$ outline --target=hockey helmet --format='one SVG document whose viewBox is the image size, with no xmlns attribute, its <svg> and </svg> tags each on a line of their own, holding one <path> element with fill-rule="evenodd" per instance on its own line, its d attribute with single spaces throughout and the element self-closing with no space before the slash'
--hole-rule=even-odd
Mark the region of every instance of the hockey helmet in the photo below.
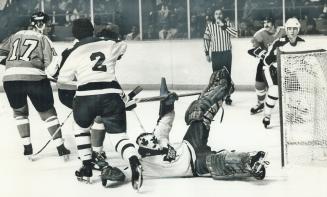
<svg viewBox="0 0 327 197">
<path fill-rule="evenodd" d="M 72 26 L 72 33 L 75 38 L 79 39 L 79 40 L 84 38 L 93 36 L 94 29 L 93 25 L 89 19 L 84 18 L 80 18 L 73 21 Z"/>
<path fill-rule="evenodd" d="M 30 22 L 32 26 L 37 26 L 42 23 L 43 24 L 47 23 L 49 19 L 49 16 L 43 12 L 39 11 L 41 12 L 37 12 L 33 14 L 32 15 L 30 19 Z"/>
<path fill-rule="evenodd" d="M 301 25 L 298 19 L 293 17 L 294 18 L 290 18 L 286 21 L 285 26 L 286 31 L 288 29 L 286 28 L 293 27 L 298 28 L 298 32 L 300 29 Z"/>
</svg>

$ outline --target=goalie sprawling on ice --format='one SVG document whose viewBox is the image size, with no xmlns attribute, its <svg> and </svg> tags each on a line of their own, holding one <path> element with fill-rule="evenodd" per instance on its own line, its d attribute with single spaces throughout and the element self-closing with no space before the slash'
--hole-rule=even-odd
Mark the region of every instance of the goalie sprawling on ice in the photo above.
<svg viewBox="0 0 327 197">
<path fill-rule="evenodd" d="M 167 95 L 167 98 L 160 103 L 159 117 L 157 125 L 152 133 L 143 133 L 138 136 L 136 142 L 139 146 L 138 152 L 142 157 L 140 161 L 143 167 L 143 171 L 144 177 L 154 178 L 167 177 L 203 176 L 210 173 L 214 179 L 224 179 L 246 177 L 254 177 L 262 180 L 265 176 L 265 168 L 264 163 L 265 152 L 259 151 L 254 153 L 229 151 L 226 150 L 214 151 L 207 145 L 211 122 L 221 106 L 226 96 L 233 92 L 233 87 L 232 82 L 228 73 L 224 68 L 213 73 L 208 86 L 202 93 L 197 100 L 192 102 L 186 111 L 185 116 L 185 120 L 188 128 L 182 142 L 178 144 L 169 144 L 169 133 L 172 127 L 175 115 L 174 106 L 174 101 L 178 98 L 176 94 L 168 91 L 164 82 L 160 90 L 160 95 Z M 125 175 L 117 168 L 110 167 L 102 171 L 102 182 L 105 187 L 108 180 L 113 181 L 125 181 Z"/>
</svg>

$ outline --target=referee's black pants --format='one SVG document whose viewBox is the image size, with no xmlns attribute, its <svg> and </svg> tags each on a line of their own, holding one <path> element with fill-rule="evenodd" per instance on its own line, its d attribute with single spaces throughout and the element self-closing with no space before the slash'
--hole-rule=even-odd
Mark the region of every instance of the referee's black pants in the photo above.
<svg viewBox="0 0 327 197">
<path fill-rule="evenodd" d="M 231 51 L 230 50 L 228 51 L 216 52 L 212 52 L 211 54 L 212 62 L 212 66 L 213 72 L 221 69 L 225 66 L 229 72 L 230 73 L 231 73 L 232 55 Z"/>
<path fill-rule="evenodd" d="M 211 54 L 212 66 L 213 72 L 217 71 L 223 68 L 225 66 L 228 71 L 231 76 L 231 69 L 232 59 L 232 55 L 231 50 L 227 50 L 229 51 L 213 52 Z M 228 95 L 227 98 L 230 98 L 230 95 Z"/>
</svg>

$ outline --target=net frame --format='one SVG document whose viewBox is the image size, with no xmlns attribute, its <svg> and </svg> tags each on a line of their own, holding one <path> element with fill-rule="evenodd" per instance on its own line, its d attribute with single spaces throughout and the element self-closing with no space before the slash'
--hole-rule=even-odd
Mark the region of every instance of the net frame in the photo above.
<svg viewBox="0 0 327 197">
<path fill-rule="evenodd" d="M 286 167 L 285 166 L 288 162 L 288 145 L 286 142 L 287 137 L 287 133 L 285 133 L 285 120 L 284 109 L 283 104 L 286 104 L 282 101 L 286 100 L 283 96 L 285 96 L 285 92 L 283 95 L 283 90 L 284 86 L 283 82 L 284 82 L 283 78 L 284 76 L 282 72 L 283 71 L 284 73 L 284 68 L 282 64 L 282 56 L 287 55 L 303 55 L 315 53 L 326 53 L 327 55 L 327 51 L 323 49 L 315 50 L 298 51 L 294 52 L 287 52 L 277 49 L 277 69 L 279 97 L 279 103 L 280 123 L 280 128 L 281 148 L 281 163 L 282 167 Z M 315 143 L 315 141 L 313 138 L 312 142 L 307 142 L 307 145 L 304 141 L 303 143 L 300 142 L 297 144 L 311 146 L 309 145 L 313 145 L 309 143 Z"/>
</svg>

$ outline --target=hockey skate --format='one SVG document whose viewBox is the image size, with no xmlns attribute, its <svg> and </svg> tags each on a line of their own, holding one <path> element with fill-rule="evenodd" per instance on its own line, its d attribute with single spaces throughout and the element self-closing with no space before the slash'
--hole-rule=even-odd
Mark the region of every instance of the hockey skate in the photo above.
<svg viewBox="0 0 327 197">
<path fill-rule="evenodd" d="M 92 151 L 92 159 L 94 164 L 93 169 L 101 171 L 102 170 L 106 167 L 109 166 L 108 162 L 105 161 L 106 157 L 107 159 L 105 152 L 100 152 Z"/>
<path fill-rule="evenodd" d="M 35 160 L 33 156 L 33 151 L 32 144 L 27 144 L 29 145 L 24 145 L 24 157 L 25 155 L 27 159 L 31 161 L 34 161 Z"/>
<path fill-rule="evenodd" d="M 79 170 L 75 171 L 75 175 L 76 175 L 78 181 L 83 182 L 90 184 L 91 182 L 90 178 L 93 176 L 93 172 L 92 171 L 93 165 L 90 160 L 86 161 L 83 161 L 83 165 Z"/>
<path fill-rule="evenodd" d="M 263 122 L 265 128 L 269 128 L 268 127 L 270 124 L 270 117 L 264 117 L 262 122 Z"/>
<path fill-rule="evenodd" d="M 264 103 L 257 103 L 255 106 L 250 109 L 251 115 L 252 115 L 262 112 L 264 108 Z"/>
<path fill-rule="evenodd" d="M 141 187 L 143 183 L 143 170 L 141 165 L 137 157 L 136 156 L 132 156 L 129 160 L 131 168 L 132 174 L 132 180 L 131 178 L 133 188 L 138 191 Z"/>
<path fill-rule="evenodd" d="M 259 180 L 263 180 L 265 178 L 266 172 L 265 166 L 271 164 L 267 161 L 265 161 L 265 157 L 268 154 L 263 151 L 258 151 L 255 155 L 251 157 L 250 165 L 251 169 L 251 172 L 250 172 L 253 176 L 255 178 Z"/>
<path fill-rule="evenodd" d="M 69 154 L 71 153 L 70 150 L 67 149 L 64 145 L 63 143 L 62 145 L 61 145 L 57 147 L 58 155 L 63 157 L 64 161 L 68 161 L 69 159 Z"/>
<path fill-rule="evenodd" d="M 227 96 L 225 100 L 225 104 L 227 105 L 231 105 L 232 104 L 232 100 L 231 100 L 230 96 Z"/>
<path fill-rule="evenodd" d="M 106 165 L 108 166 L 104 167 L 101 173 L 101 177 L 102 185 L 105 187 L 109 187 L 111 185 L 115 185 L 121 183 L 123 183 L 125 180 L 125 176 L 124 174 L 119 168 L 110 166 L 111 165 Z"/>
</svg>

